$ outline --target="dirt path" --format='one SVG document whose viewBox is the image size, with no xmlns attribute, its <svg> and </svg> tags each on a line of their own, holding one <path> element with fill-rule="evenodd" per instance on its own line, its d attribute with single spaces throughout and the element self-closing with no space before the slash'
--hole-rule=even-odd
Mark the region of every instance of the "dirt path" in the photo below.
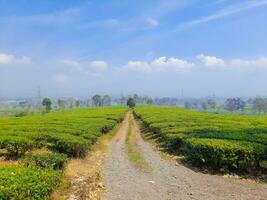
<svg viewBox="0 0 267 200">
<path fill-rule="evenodd" d="M 240 199 L 255 200 L 267 200 L 267 186 L 249 181 L 231 178 L 225 178 L 221 176 L 211 175 L 193 171 L 180 164 L 163 159 L 158 152 L 154 151 L 149 143 L 145 142 L 140 136 L 139 128 L 135 120 L 133 123 L 133 134 L 136 134 L 139 139 L 138 144 L 147 163 L 152 168 L 152 172 L 145 172 L 136 167 L 131 161 L 130 163 L 125 147 L 125 138 L 128 130 L 130 114 L 128 114 L 123 123 L 115 138 L 111 141 L 108 159 L 103 171 L 103 175 L 106 187 L 106 192 L 102 195 L 102 199 L 107 200 L 172 200 L 185 200 L 189 199 L 210 200 Z"/>
</svg>

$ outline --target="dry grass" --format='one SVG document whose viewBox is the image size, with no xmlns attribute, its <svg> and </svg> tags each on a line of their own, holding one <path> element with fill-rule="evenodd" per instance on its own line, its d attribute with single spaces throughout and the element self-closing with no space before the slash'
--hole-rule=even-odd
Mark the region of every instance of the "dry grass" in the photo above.
<svg viewBox="0 0 267 200">
<path fill-rule="evenodd" d="M 7 166 L 16 165 L 18 164 L 18 161 L 13 160 L 9 160 L 4 157 L 0 157 L 0 167 L 3 167 Z"/>
<path fill-rule="evenodd" d="M 12 165 L 16 165 L 19 164 L 20 160 L 21 159 L 16 160 L 18 159 L 9 159 L 7 158 L 7 154 L 6 150 L 2 149 L 0 151 L 0 167 L 8 166 Z M 49 150 L 45 148 L 40 148 L 42 149 L 35 149 L 31 151 L 26 153 L 26 155 L 29 154 L 37 154 L 51 152 L 50 150 L 49 152 Z"/>
<path fill-rule="evenodd" d="M 57 191 L 52 194 L 52 200 L 66 199 L 89 200 L 96 200 L 100 199 L 100 192 L 104 189 L 104 185 L 101 178 L 101 173 L 102 167 L 107 155 L 108 151 L 108 143 L 113 137 L 121 125 L 117 125 L 112 131 L 106 134 L 99 138 L 98 142 L 94 145 L 89 153 L 86 158 L 82 159 L 71 159 L 64 173 L 63 182 Z"/>
</svg>

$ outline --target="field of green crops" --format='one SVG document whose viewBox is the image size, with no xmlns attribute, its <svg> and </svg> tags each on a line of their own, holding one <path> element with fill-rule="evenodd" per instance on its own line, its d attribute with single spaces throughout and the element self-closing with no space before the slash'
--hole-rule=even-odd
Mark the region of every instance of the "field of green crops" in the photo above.
<svg viewBox="0 0 267 200">
<path fill-rule="evenodd" d="M 115 107 L 110 108 L 75 109 L 50 113 L 44 115 L 12 118 L 0 118 L 0 159 L 6 159 L 19 160 L 18 164 L 10 166 L 0 166 L 0 199 L 46 199 L 59 182 L 61 176 L 67 161 L 71 157 L 84 157 L 90 149 L 92 145 L 97 139 L 101 135 L 111 130 L 116 124 L 122 120 L 127 108 Z M 50 153 L 45 153 L 34 155 L 29 152 L 39 148 L 49 149 Z"/>
<path fill-rule="evenodd" d="M 261 163 L 265 162 L 267 154 L 267 117 L 243 116 L 234 115 L 212 114 L 203 113 L 192 111 L 166 107 L 144 106 L 135 108 L 135 113 L 143 122 L 144 126 L 152 132 L 167 149 L 184 154 L 187 160 L 200 167 L 206 167 L 224 172 L 229 171 L 234 171 L 254 173 L 263 170 Z"/>
</svg>

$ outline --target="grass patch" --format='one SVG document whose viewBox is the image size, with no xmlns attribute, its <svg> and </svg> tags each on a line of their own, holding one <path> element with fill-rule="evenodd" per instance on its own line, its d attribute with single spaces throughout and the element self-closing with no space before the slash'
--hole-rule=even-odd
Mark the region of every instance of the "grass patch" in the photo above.
<svg viewBox="0 0 267 200">
<path fill-rule="evenodd" d="M 130 119 L 128 128 L 125 140 L 125 143 L 129 160 L 134 163 L 137 167 L 148 173 L 153 171 L 152 170 L 151 168 L 148 164 L 144 158 L 138 145 L 136 139 L 133 134 L 133 123 L 132 119 Z"/>
</svg>

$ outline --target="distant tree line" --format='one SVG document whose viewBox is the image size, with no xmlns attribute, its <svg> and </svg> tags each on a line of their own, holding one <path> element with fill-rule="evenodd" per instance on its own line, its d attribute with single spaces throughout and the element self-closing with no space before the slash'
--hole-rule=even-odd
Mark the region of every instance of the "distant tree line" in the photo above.
<svg viewBox="0 0 267 200">
<path fill-rule="evenodd" d="M 111 104 L 111 97 L 107 95 L 105 95 L 102 97 L 101 95 L 97 94 L 93 96 L 92 99 L 92 105 L 96 107 L 106 106 L 110 106 Z"/>
<path fill-rule="evenodd" d="M 30 115 L 39 112 L 49 112 L 52 110 L 60 110 L 91 106 L 98 107 L 114 105 L 122 105 L 130 107 L 133 107 L 137 104 L 152 105 L 162 105 L 178 107 L 182 107 L 188 109 L 200 110 L 205 112 L 222 113 L 231 112 L 229 113 L 246 114 L 255 114 L 259 115 L 263 114 L 267 114 L 267 98 L 263 97 L 249 98 L 240 98 L 238 97 L 225 99 L 223 98 L 207 98 L 203 99 L 189 98 L 188 99 L 164 97 L 162 98 L 152 98 L 152 97 L 135 94 L 131 96 L 123 96 L 119 98 L 115 98 L 111 99 L 110 95 L 104 95 L 96 94 L 88 99 L 62 98 L 55 100 L 49 98 L 45 98 L 38 102 L 31 100 L 21 100 L 12 105 L 3 107 L 0 114 L 3 116 L 21 116 Z"/>
<path fill-rule="evenodd" d="M 129 98 L 132 98 L 136 104 L 145 104 L 150 105 L 154 103 L 154 101 L 152 97 L 146 96 L 139 96 L 138 94 L 134 94 L 133 96 L 124 97 L 123 95 L 119 100 L 116 101 L 121 105 L 127 105 L 127 100 L 129 100 Z"/>
<path fill-rule="evenodd" d="M 259 113 L 259 114 L 263 113 L 266 114 L 267 110 L 267 98 L 264 98 L 258 97 L 254 99 L 253 102 L 253 109 Z"/>
<path fill-rule="evenodd" d="M 212 110 L 216 112 L 223 109 L 229 112 L 236 112 L 234 111 L 244 112 L 246 108 L 247 109 L 250 110 L 256 114 L 266 114 L 267 112 L 267 98 L 259 97 L 257 97 L 253 99 L 246 99 L 246 100 L 236 97 L 238 98 L 230 98 L 226 99 L 222 104 L 222 102 L 218 103 L 215 99 L 199 100 L 185 101 L 184 104 L 184 108 L 189 109 L 200 109 L 204 111 Z"/>
</svg>

